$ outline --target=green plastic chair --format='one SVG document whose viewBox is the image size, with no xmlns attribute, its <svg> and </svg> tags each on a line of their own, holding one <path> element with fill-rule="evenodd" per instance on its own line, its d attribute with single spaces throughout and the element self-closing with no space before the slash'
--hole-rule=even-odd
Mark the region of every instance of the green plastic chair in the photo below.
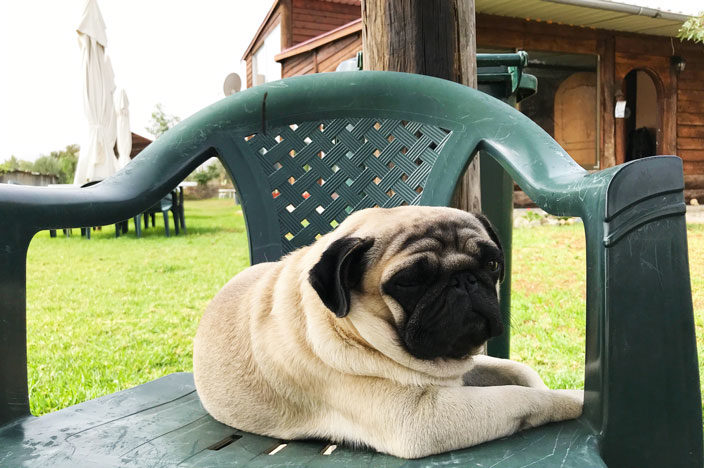
<svg viewBox="0 0 704 468">
<path fill-rule="evenodd" d="M 426 466 L 437 464 L 464 466 L 564 466 L 669 467 L 702 465 L 702 416 L 688 263 L 681 159 L 669 156 L 648 158 L 591 174 L 579 167 L 545 132 L 513 108 L 481 92 L 436 78 L 387 72 L 350 72 L 297 77 L 252 88 L 220 101 L 179 124 L 149 146 L 123 171 L 91 188 L 71 190 L 0 185 L 0 457 L 0 466 L 274 466 Z M 191 374 L 180 373 L 37 418 L 29 414 L 26 361 L 25 288 L 26 251 L 33 235 L 43 229 L 111 224 L 129 218 L 158 202 L 184 177 L 209 158 L 218 155 L 237 185 L 248 229 L 251 263 L 275 260 L 333 228 L 352 211 L 371 206 L 395 206 L 403 204 L 448 205 L 459 176 L 477 150 L 495 159 L 533 200 L 549 213 L 581 217 L 585 225 L 587 253 L 585 408 L 580 420 L 544 426 L 476 447 L 411 461 L 342 446 L 324 456 L 325 441 L 294 441 L 273 456 L 267 453 L 281 441 L 242 432 L 216 422 L 204 411 L 195 392 Z"/>
</svg>

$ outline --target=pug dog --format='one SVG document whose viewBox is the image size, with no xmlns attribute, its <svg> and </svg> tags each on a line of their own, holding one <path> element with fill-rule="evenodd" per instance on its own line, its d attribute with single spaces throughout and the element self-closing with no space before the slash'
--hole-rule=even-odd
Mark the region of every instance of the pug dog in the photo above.
<svg viewBox="0 0 704 468">
<path fill-rule="evenodd" d="M 503 252 L 498 238 L 486 217 L 450 208 L 404 206 L 390 209 L 372 208 L 353 213 L 331 233 L 275 262 L 258 264 L 239 273 L 218 293 L 203 315 L 194 343 L 194 375 L 197 391 L 206 410 L 218 421 L 242 430 L 285 440 L 315 438 L 366 446 L 398 457 L 417 458 L 474 445 L 546 423 L 580 417 L 584 397 L 580 390 L 548 390 L 537 373 L 524 364 L 478 354 L 487 340 L 503 331 L 497 297 L 497 285 L 503 274 Z"/>
</svg>

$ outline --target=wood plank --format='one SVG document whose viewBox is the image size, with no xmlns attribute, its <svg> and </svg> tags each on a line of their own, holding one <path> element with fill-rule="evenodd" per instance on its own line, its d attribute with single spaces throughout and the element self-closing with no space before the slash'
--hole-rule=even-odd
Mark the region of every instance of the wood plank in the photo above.
<svg viewBox="0 0 704 468">
<path fill-rule="evenodd" d="M 316 29 L 302 28 L 296 28 L 294 32 L 294 35 L 301 37 L 307 37 L 308 39 L 316 37 L 324 33 L 320 30 Z"/>
<path fill-rule="evenodd" d="M 688 63 L 684 71 L 679 73 L 679 81 L 695 81 L 700 83 L 700 84 L 704 83 L 704 70 L 689 66 L 690 64 Z"/>
<path fill-rule="evenodd" d="M 699 90 L 704 89 L 704 81 L 690 80 L 684 80 L 680 79 L 678 82 L 678 90 Z"/>
<path fill-rule="evenodd" d="M 524 48 L 531 49 L 549 51 L 564 51 L 567 47 L 570 53 L 577 53 L 594 54 L 597 48 L 596 39 L 587 39 L 579 37 L 573 37 L 569 38 L 567 43 L 565 37 L 554 35 L 540 35 L 526 34 L 524 41 Z"/>
<path fill-rule="evenodd" d="M 291 69 L 292 76 L 295 76 L 310 73 L 314 68 L 314 53 L 312 52 L 308 54 L 307 60 L 303 61 L 295 67 Z"/>
<path fill-rule="evenodd" d="M 294 46 L 301 43 L 306 41 L 310 39 L 310 37 L 303 35 L 299 35 L 294 32 L 293 35 L 293 42 Z"/>
<path fill-rule="evenodd" d="M 683 149 L 686 150 L 704 150 L 704 139 L 700 138 L 678 137 L 677 140 L 677 147 L 678 151 Z"/>
<path fill-rule="evenodd" d="M 281 29 L 281 50 L 291 47 L 293 44 L 293 30 L 292 7 L 292 0 L 279 0 L 280 4 L 281 17 L 280 21 Z"/>
<path fill-rule="evenodd" d="M 478 28 L 485 28 L 502 30 L 507 31 L 516 31 L 528 35 L 550 35 L 561 36 L 570 40 L 576 37 L 583 39 L 598 40 L 604 34 L 598 30 L 555 23 L 550 23 L 543 21 L 528 21 L 518 18 L 510 18 L 501 16 L 482 14 L 476 14 L 476 23 Z"/>
<path fill-rule="evenodd" d="M 670 62 L 669 57 L 665 57 L 654 55 L 641 55 L 617 52 L 615 54 L 617 65 L 630 67 L 628 69 L 638 68 L 636 69 L 649 68 L 658 69 L 659 72 L 669 71 L 670 67 Z M 660 76 L 663 80 L 668 79 L 666 76 Z"/>
<path fill-rule="evenodd" d="M 358 5 L 350 5 L 317 0 L 293 0 L 294 11 L 297 10 L 301 11 L 305 10 L 324 11 L 335 13 L 341 13 L 356 14 L 357 17 L 361 17 L 361 7 Z"/>
<path fill-rule="evenodd" d="M 663 97 L 661 101 L 658 97 L 658 109 L 662 109 L 661 119 L 662 137 L 662 144 L 658 149 L 661 154 L 670 154 L 675 151 L 677 143 L 677 78 L 675 70 L 670 65 L 667 72 L 663 69 L 661 73 L 666 74 L 667 80 L 663 79 Z M 657 82 L 655 84 L 657 88 Z"/>
<path fill-rule="evenodd" d="M 678 78 L 678 88 L 681 90 L 704 90 L 704 70 L 691 69 L 690 67 L 683 72 L 681 72 Z"/>
<path fill-rule="evenodd" d="M 246 87 L 249 88 L 253 86 L 253 76 L 252 63 L 252 59 L 250 55 L 246 60 Z"/>
<path fill-rule="evenodd" d="M 317 38 L 312 39 L 297 45 L 289 49 L 283 51 L 275 56 L 275 60 L 280 61 L 291 56 L 297 55 L 301 53 L 315 49 L 323 45 L 340 39 L 359 32 L 362 27 L 361 20 L 359 20 L 333 30 L 328 33 Z"/>
<path fill-rule="evenodd" d="M 289 76 L 294 76 L 298 75 L 305 74 L 305 70 L 312 70 L 314 67 L 314 63 L 313 52 L 308 52 L 310 53 L 306 53 L 302 60 L 300 62 L 289 68 Z"/>
<path fill-rule="evenodd" d="M 343 25 L 348 23 L 353 20 L 341 22 L 337 21 L 333 23 L 325 23 L 317 21 L 315 18 L 310 18 L 309 20 L 303 21 L 296 21 L 295 26 L 299 30 L 317 30 L 321 31 L 321 34 L 329 31 Z"/>
<path fill-rule="evenodd" d="M 321 72 L 335 71 L 337 67 L 342 61 L 356 57 L 357 52 L 361 50 L 361 37 L 358 42 L 354 42 L 350 44 L 325 60 L 323 61 L 319 59 L 318 64 L 318 71 Z"/>
<path fill-rule="evenodd" d="M 598 52 L 601 58 L 600 67 L 600 82 L 599 91 L 601 96 L 600 103 L 600 117 L 601 121 L 600 130 L 600 167 L 610 167 L 616 165 L 616 159 L 614 135 L 614 122 L 613 103 L 615 102 L 614 93 L 615 46 L 613 37 L 599 39 Z"/>
<path fill-rule="evenodd" d="M 317 15 L 335 19 L 354 18 L 359 18 L 361 15 L 361 10 L 353 13 L 346 11 L 341 11 L 317 10 L 294 8 L 294 15 L 300 18 L 301 17 L 309 16 L 314 14 Z"/>
<path fill-rule="evenodd" d="M 305 62 L 299 67 L 292 71 L 290 76 L 297 76 L 302 75 L 309 74 L 314 72 L 314 64 L 312 56 L 313 55 L 311 52 L 311 59 Z"/>
<path fill-rule="evenodd" d="M 325 45 L 317 49 L 319 62 L 323 61 L 342 50 L 357 42 L 361 43 L 361 31 L 355 35 L 346 37 Z"/>
<path fill-rule="evenodd" d="M 704 125 L 704 114 L 700 113 L 696 113 L 678 112 L 677 117 L 678 125 Z"/>
<path fill-rule="evenodd" d="M 693 174 L 685 176 L 685 186 L 690 189 L 704 189 L 704 169 L 698 174 Z"/>
<path fill-rule="evenodd" d="M 692 150 L 688 149 L 677 150 L 677 156 L 682 157 L 683 161 L 692 162 L 700 162 L 704 163 L 704 149 L 696 149 Z"/>
<path fill-rule="evenodd" d="M 687 160 L 683 162 L 683 170 L 685 175 L 689 175 L 702 174 L 704 173 L 704 161 L 691 161 Z"/>
<path fill-rule="evenodd" d="M 680 112 L 698 114 L 704 114 L 704 101 L 690 100 L 686 99 L 682 99 L 677 101 L 677 111 Z"/>
<path fill-rule="evenodd" d="M 678 91 L 678 100 L 700 101 L 704 101 L 704 83 L 702 83 L 702 88 L 694 90 L 680 89 Z"/>
<path fill-rule="evenodd" d="M 561 35 L 551 35 L 547 34 L 537 35 L 525 32 L 508 29 L 487 27 L 484 25 L 479 25 L 477 31 L 477 44 L 483 47 L 496 47 L 514 49 L 532 49 L 546 51 L 564 52 L 568 50 L 571 53 L 578 53 L 595 54 L 597 49 L 597 41 L 593 38 L 578 38 L 572 37 L 568 38 Z"/>
<path fill-rule="evenodd" d="M 666 37 L 659 37 L 640 35 L 638 37 L 615 34 L 615 49 L 617 53 L 624 53 L 648 55 L 655 55 L 669 58 L 672 54 L 672 48 L 670 38 Z"/>
<path fill-rule="evenodd" d="M 355 20 L 359 18 L 331 18 L 323 16 L 311 15 L 307 15 L 303 17 L 295 17 L 294 22 L 295 26 L 308 27 L 308 23 L 313 23 L 325 28 L 327 30 L 331 30 Z"/>
<path fill-rule="evenodd" d="M 483 47 L 490 48 L 525 49 L 524 40 L 524 35 L 522 32 L 489 28 L 482 27 L 478 27 L 476 34 L 477 34 L 477 47 Z"/>
<path fill-rule="evenodd" d="M 325 12 L 311 11 L 302 12 L 296 11 L 293 16 L 296 22 L 315 21 L 326 24 L 341 25 L 359 18 L 359 15 L 337 14 L 333 14 Z"/>
<path fill-rule="evenodd" d="M 288 77 L 297 75 L 299 70 L 304 67 L 306 63 L 312 63 L 312 52 L 308 52 L 282 61 L 282 77 Z"/>
<path fill-rule="evenodd" d="M 701 147 L 704 147 L 704 121 L 701 125 L 678 125 L 677 134 L 678 138 L 697 138 L 702 139 Z"/>
</svg>

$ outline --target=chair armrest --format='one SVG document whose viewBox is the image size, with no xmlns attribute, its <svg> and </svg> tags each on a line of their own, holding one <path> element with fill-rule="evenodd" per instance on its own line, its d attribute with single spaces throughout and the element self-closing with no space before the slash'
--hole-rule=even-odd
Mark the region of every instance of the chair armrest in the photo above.
<svg viewBox="0 0 704 468">
<path fill-rule="evenodd" d="M 528 186 L 527 192 L 537 204 L 550 213 L 580 216 L 584 223 L 587 247 L 587 283 L 585 393 L 585 419 L 599 436 L 602 455 L 608 466 L 702 466 L 702 425 L 701 400 L 688 260 L 682 164 L 681 159 L 673 156 L 660 156 L 639 160 L 588 175 L 572 171 L 543 184 L 535 183 L 530 173 L 517 174 L 517 179 Z M 500 162 L 502 147 L 487 145 Z M 505 168 L 510 172 L 516 169 L 504 162 Z"/>
<path fill-rule="evenodd" d="M 617 167 L 600 203 L 604 212 L 587 233 L 592 282 L 588 287 L 587 398 L 598 406 L 590 416 L 603 433 L 601 446 L 604 458 L 610 466 L 702 466 L 702 414 L 685 222 L 684 185 L 681 159 L 676 157 L 654 157 L 639 160 Z M 594 417 L 601 412 L 601 421 Z"/>
</svg>

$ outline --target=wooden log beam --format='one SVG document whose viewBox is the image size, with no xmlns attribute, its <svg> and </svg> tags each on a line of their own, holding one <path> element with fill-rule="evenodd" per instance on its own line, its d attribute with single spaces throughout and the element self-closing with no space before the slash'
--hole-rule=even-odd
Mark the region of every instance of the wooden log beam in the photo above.
<svg viewBox="0 0 704 468">
<path fill-rule="evenodd" d="M 472 87 L 477 88 L 476 69 L 476 48 L 474 0 L 362 0 L 362 38 L 365 69 L 395 71 L 422 74 L 447 79 Z M 453 197 L 453 206 L 468 211 L 481 211 L 479 168 L 479 158 L 475 158 L 465 173 Z"/>
</svg>

